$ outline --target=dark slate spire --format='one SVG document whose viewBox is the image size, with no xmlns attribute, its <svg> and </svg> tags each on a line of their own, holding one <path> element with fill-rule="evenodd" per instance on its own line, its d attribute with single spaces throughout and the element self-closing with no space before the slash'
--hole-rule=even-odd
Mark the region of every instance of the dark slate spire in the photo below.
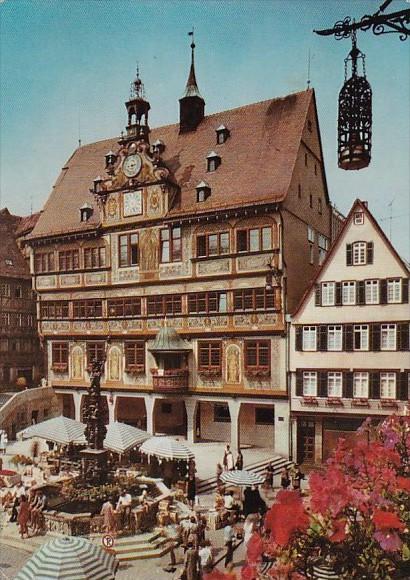
<svg viewBox="0 0 410 580">
<path fill-rule="evenodd" d="M 188 34 L 192 37 L 191 48 L 191 65 L 189 74 L 184 93 L 180 101 L 180 132 L 186 132 L 195 130 L 204 117 L 205 106 L 205 102 L 199 91 L 196 79 L 194 55 L 195 46 L 193 32 L 193 31 Z"/>
</svg>

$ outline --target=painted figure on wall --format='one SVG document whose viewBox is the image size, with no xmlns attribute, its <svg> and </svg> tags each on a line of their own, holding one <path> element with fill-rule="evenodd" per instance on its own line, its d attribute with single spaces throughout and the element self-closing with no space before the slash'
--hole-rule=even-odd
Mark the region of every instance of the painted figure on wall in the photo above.
<svg viewBox="0 0 410 580">
<path fill-rule="evenodd" d="M 118 348 L 111 348 L 109 356 L 108 370 L 109 380 L 116 381 L 120 380 L 120 359 L 121 355 Z"/>
<path fill-rule="evenodd" d="M 141 241 L 141 269 L 147 271 L 152 271 L 157 269 L 158 265 L 158 239 L 155 231 L 151 230 L 147 230 L 144 234 Z"/>
<path fill-rule="evenodd" d="M 234 345 L 230 345 L 227 350 L 227 383 L 240 383 L 240 363 L 239 348 Z"/>
<path fill-rule="evenodd" d="M 83 377 L 84 359 L 83 350 L 79 347 L 75 347 L 72 352 L 72 379 L 82 379 Z"/>
</svg>

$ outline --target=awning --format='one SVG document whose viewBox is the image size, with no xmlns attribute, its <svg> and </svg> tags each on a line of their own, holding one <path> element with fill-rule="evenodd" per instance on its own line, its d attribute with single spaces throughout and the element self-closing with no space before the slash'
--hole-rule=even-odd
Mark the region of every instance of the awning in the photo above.
<svg viewBox="0 0 410 580">
<path fill-rule="evenodd" d="M 58 444 L 67 445 L 71 443 L 86 444 L 86 440 L 84 434 L 85 424 L 75 420 L 62 416 L 58 416 L 31 426 L 21 431 L 23 438 L 37 437 L 58 443 Z"/>
<path fill-rule="evenodd" d="M 26 563 L 17 575 L 14 580 L 90 580 L 114 580 L 118 566 L 118 562 L 114 555 L 107 552 L 101 547 L 81 537 L 63 536 L 52 540 L 42 545 Z"/>
<path fill-rule="evenodd" d="M 127 424 L 119 422 L 112 422 L 107 427 L 107 433 L 104 442 L 104 448 L 119 453 L 123 453 L 137 445 L 139 445 L 151 437 L 144 431 Z"/>
</svg>

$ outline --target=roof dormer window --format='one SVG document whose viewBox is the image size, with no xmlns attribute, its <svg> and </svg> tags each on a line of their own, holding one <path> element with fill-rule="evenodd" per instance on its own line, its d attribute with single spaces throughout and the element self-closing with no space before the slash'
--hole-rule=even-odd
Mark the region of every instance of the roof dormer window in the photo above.
<svg viewBox="0 0 410 580">
<path fill-rule="evenodd" d="M 221 158 L 214 150 L 207 155 L 207 171 L 210 172 L 214 172 L 218 168 L 221 163 Z"/>
<path fill-rule="evenodd" d="M 196 186 L 197 196 L 197 202 L 204 202 L 211 194 L 211 188 L 206 182 L 202 181 Z"/>
<path fill-rule="evenodd" d="M 230 135 L 230 131 L 223 125 L 220 125 L 216 130 L 217 140 L 217 144 L 222 144 L 226 142 Z"/>
<path fill-rule="evenodd" d="M 93 208 L 90 204 L 86 203 L 80 208 L 80 221 L 82 222 L 86 222 L 89 220 L 93 213 Z"/>
</svg>

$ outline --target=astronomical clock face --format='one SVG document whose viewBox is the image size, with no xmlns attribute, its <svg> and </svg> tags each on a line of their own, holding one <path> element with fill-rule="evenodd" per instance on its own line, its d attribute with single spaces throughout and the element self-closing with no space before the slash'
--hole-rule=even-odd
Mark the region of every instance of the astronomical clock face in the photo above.
<svg viewBox="0 0 410 580">
<path fill-rule="evenodd" d="M 126 192 L 123 195 L 123 213 L 124 217 L 142 214 L 142 190 L 136 190 L 138 191 Z"/>
<path fill-rule="evenodd" d="M 123 163 L 123 172 L 126 176 L 130 178 L 135 177 L 139 173 L 141 169 L 142 163 L 141 157 L 137 154 L 134 154 L 127 156 Z"/>
</svg>

